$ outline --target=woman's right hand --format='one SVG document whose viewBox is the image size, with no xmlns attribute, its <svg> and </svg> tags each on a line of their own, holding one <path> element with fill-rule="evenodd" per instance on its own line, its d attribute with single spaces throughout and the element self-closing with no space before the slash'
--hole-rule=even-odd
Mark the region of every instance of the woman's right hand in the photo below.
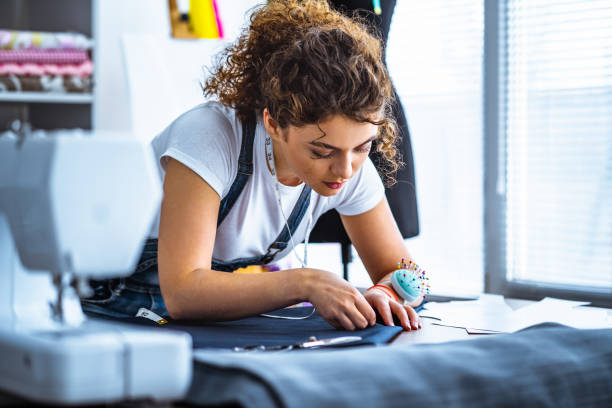
<svg viewBox="0 0 612 408">
<path fill-rule="evenodd" d="M 335 274 L 323 270 L 307 268 L 303 270 L 305 275 L 304 279 L 307 299 L 316 309 L 319 315 L 337 329 L 353 330 L 358 329 L 363 329 L 376 323 L 376 315 L 374 310 L 360 292 L 348 282 Z"/>
</svg>

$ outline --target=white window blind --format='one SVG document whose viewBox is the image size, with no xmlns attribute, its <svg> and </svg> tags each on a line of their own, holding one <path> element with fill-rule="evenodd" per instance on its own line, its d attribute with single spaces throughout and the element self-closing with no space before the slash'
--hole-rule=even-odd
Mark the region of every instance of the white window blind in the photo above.
<svg viewBox="0 0 612 408">
<path fill-rule="evenodd" d="M 507 0 L 505 4 L 505 67 L 503 76 L 505 141 L 506 237 L 506 278 L 510 281 L 525 281 L 593 287 L 612 287 L 612 1 Z"/>
</svg>

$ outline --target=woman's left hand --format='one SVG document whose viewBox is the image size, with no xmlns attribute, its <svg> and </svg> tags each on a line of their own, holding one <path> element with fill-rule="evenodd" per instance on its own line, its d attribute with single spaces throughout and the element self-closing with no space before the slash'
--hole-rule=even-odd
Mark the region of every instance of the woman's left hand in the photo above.
<svg viewBox="0 0 612 408">
<path fill-rule="evenodd" d="M 371 288 L 364 293 L 364 297 L 374 309 L 381 317 L 385 325 L 390 326 L 394 326 L 393 315 L 396 315 L 405 331 L 421 329 L 421 321 L 416 311 L 410 305 L 403 305 L 387 296 L 384 292 L 375 288 Z"/>
</svg>

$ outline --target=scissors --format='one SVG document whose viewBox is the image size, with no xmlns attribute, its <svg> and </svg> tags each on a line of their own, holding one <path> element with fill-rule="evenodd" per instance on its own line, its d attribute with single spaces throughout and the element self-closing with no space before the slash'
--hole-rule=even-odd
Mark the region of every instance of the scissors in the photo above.
<svg viewBox="0 0 612 408">
<path fill-rule="evenodd" d="M 274 346 L 256 345 L 233 347 L 233 351 L 237 352 L 252 351 L 287 351 L 297 349 L 310 349 L 322 347 L 331 346 L 356 342 L 362 340 L 362 336 L 347 336 L 322 339 L 318 339 L 314 336 L 311 336 L 308 340 L 288 345 L 278 345 Z"/>
</svg>

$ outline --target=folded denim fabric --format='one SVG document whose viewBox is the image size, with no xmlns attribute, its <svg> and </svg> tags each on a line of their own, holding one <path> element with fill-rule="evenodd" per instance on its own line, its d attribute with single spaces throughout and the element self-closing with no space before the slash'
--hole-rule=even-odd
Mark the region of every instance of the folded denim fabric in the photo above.
<svg viewBox="0 0 612 408">
<path fill-rule="evenodd" d="M 514 333 L 438 344 L 398 345 L 331 350 L 241 354 L 222 351 L 195 350 L 194 377 L 186 402 L 198 405 L 236 404 L 248 407 L 357 407 L 380 408 L 418 406 L 446 407 L 612 407 L 612 329 L 580 330 L 554 324 L 542 324 Z"/>
</svg>

